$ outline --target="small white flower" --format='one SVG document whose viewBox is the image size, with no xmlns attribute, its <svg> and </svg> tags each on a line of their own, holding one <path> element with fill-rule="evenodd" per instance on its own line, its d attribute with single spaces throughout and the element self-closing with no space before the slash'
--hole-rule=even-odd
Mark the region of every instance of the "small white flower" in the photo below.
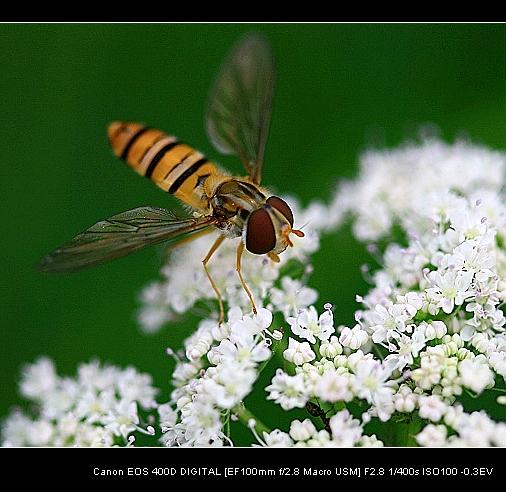
<svg viewBox="0 0 506 492">
<path fill-rule="evenodd" d="M 432 340 L 436 338 L 441 339 L 447 332 L 447 328 L 443 321 L 434 320 L 428 323 L 423 321 L 419 326 L 419 329 L 423 334 L 426 340 Z"/>
<path fill-rule="evenodd" d="M 416 329 L 411 337 L 404 334 L 400 334 L 396 343 L 396 345 L 390 344 L 390 350 L 394 352 L 386 357 L 385 360 L 392 369 L 402 370 L 406 366 L 410 366 L 413 364 L 414 360 L 425 346 L 426 341 L 422 332 L 418 329 Z"/>
<path fill-rule="evenodd" d="M 337 336 L 332 335 L 329 340 L 322 341 L 319 350 L 321 356 L 325 358 L 332 359 L 339 355 L 343 353 L 343 348 L 339 341 Z"/>
<path fill-rule="evenodd" d="M 482 243 L 477 245 L 470 241 L 465 241 L 457 246 L 451 255 L 447 255 L 443 260 L 442 267 L 448 266 L 456 270 L 464 270 L 474 273 L 476 280 L 480 282 L 485 282 L 496 274 L 491 270 L 495 265 L 495 257 L 489 253 L 487 246 Z"/>
<path fill-rule="evenodd" d="M 295 441 L 305 441 L 312 437 L 316 433 L 316 429 L 314 425 L 310 419 L 308 417 L 303 421 L 295 420 L 291 421 L 289 433 L 291 438 Z"/>
<path fill-rule="evenodd" d="M 406 323 L 410 318 L 403 304 L 396 304 L 389 302 L 387 306 L 380 304 L 376 305 L 370 321 L 374 325 L 370 326 L 373 331 L 372 339 L 374 343 L 390 342 L 391 338 L 396 338 L 398 334 L 406 330 Z"/>
<path fill-rule="evenodd" d="M 470 389 L 477 394 L 479 394 L 487 388 L 493 387 L 494 383 L 494 375 L 490 368 L 487 364 L 485 360 L 476 356 L 475 358 L 461 361 L 458 365 L 458 371 L 462 379 L 462 384 Z"/>
<path fill-rule="evenodd" d="M 488 353 L 488 360 L 491 367 L 501 376 L 506 379 L 506 351 L 499 351 L 491 349 Z"/>
<path fill-rule="evenodd" d="M 440 397 L 436 395 L 431 395 L 429 396 L 420 396 L 418 400 L 419 408 L 419 414 L 421 418 L 427 419 L 436 422 L 440 420 L 444 416 L 446 409 L 446 405 L 442 401 Z"/>
<path fill-rule="evenodd" d="M 213 342 L 213 338 L 210 332 L 204 331 L 203 333 L 200 329 L 195 335 L 186 341 L 186 354 L 187 358 L 191 361 L 195 361 L 203 357 L 208 352 L 211 347 Z"/>
<path fill-rule="evenodd" d="M 20 409 L 15 408 L 9 416 L 4 421 L 2 427 L 2 447 L 20 447 L 29 445 L 31 428 L 33 422 L 31 418 L 23 413 Z"/>
<path fill-rule="evenodd" d="M 340 334 L 339 339 L 340 344 L 345 347 L 355 350 L 366 344 L 369 340 L 369 335 L 357 324 L 352 330 L 348 327 L 343 327 Z"/>
<path fill-rule="evenodd" d="M 442 274 L 436 271 L 429 273 L 429 277 L 434 286 L 426 290 L 429 298 L 435 300 L 437 307 L 439 307 L 447 314 L 451 313 L 455 306 L 460 306 L 467 300 L 475 296 L 477 294 L 472 290 L 471 283 L 473 276 L 473 272 L 469 271 L 458 271 L 450 270 Z"/>
<path fill-rule="evenodd" d="M 377 436 L 375 434 L 371 435 L 362 435 L 357 444 L 358 444 L 359 447 L 384 447 L 384 445 L 383 441 L 379 440 Z"/>
<path fill-rule="evenodd" d="M 289 336 L 288 343 L 288 347 L 283 353 L 283 357 L 288 361 L 293 363 L 297 365 L 301 365 L 307 362 L 309 362 L 315 359 L 316 355 L 311 348 L 308 342 L 299 342 L 293 338 Z"/>
<path fill-rule="evenodd" d="M 47 446 L 51 444 L 52 439 L 54 439 L 54 427 L 50 422 L 43 420 L 37 421 L 31 423 L 29 435 L 29 446 Z"/>
<path fill-rule="evenodd" d="M 271 352 L 266 342 L 263 338 L 256 336 L 249 330 L 245 328 L 244 323 L 235 322 L 232 326 L 229 338 L 221 340 L 220 344 L 210 350 L 209 355 L 210 360 L 213 364 L 224 363 L 228 361 L 236 361 L 246 366 L 254 367 L 257 363 L 267 360 L 270 356 Z"/>
<path fill-rule="evenodd" d="M 308 400 L 309 396 L 306 392 L 303 376 L 300 374 L 293 376 L 288 375 L 281 369 L 277 369 L 275 375 L 272 379 L 271 384 L 265 388 L 269 394 L 267 398 L 274 401 L 280 405 L 283 410 L 289 410 L 293 408 L 303 408 Z"/>
<path fill-rule="evenodd" d="M 44 397 L 48 392 L 52 392 L 56 387 L 58 378 L 57 377 L 54 364 L 48 357 L 40 357 L 34 364 L 26 365 L 23 370 L 23 379 L 20 385 L 20 393 L 27 398 L 37 400 Z"/>
<path fill-rule="evenodd" d="M 257 377 L 256 371 L 248 364 L 242 364 L 241 362 L 232 360 L 218 365 L 214 374 L 210 377 L 203 378 L 201 388 L 202 392 L 207 393 L 209 397 L 219 408 L 230 409 L 242 400 L 252 389 L 253 384 Z"/>
<path fill-rule="evenodd" d="M 455 440 L 459 442 L 464 446 L 470 446 L 477 447 L 490 446 L 491 442 L 495 440 L 495 430 L 500 425 L 496 423 L 483 411 L 476 411 L 469 414 L 461 414 L 454 427 L 458 434 L 458 439 Z"/>
<path fill-rule="evenodd" d="M 116 382 L 116 386 L 119 398 L 139 402 L 143 408 L 147 409 L 156 407 L 155 397 L 159 391 L 152 387 L 153 382 L 151 375 L 144 373 L 140 373 L 133 366 L 129 366 L 122 371 L 118 376 Z"/>
<path fill-rule="evenodd" d="M 116 403 L 113 408 L 109 409 L 108 413 L 100 419 L 100 423 L 104 425 L 106 429 L 110 431 L 117 436 L 121 436 L 126 439 L 131 432 L 137 429 L 137 424 L 139 423 L 139 419 L 137 411 L 137 403 L 134 401 L 130 401 L 125 399 Z"/>
<path fill-rule="evenodd" d="M 174 320 L 175 316 L 172 311 L 168 308 L 167 290 L 162 282 L 156 281 L 144 287 L 139 296 L 142 306 L 137 313 L 137 319 L 142 330 L 147 333 L 155 333 L 160 330 L 165 323 Z"/>
<path fill-rule="evenodd" d="M 438 447 L 446 445 L 447 434 L 447 430 L 446 426 L 441 424 L 437 425 L 432 424 L 428 424 L 417 434 L 416 439 L 417 443 L 421 446 L 430 447 Z"/>
<path fill-rule="evenodd" d="M 326 371 L 316 381 L 313 391 L 315 396 L 323 401 L 334 403 L 338 401 L 352 401 L 354 394 L 351 387 L 352 383 L 352 378 L 350 374 L 345 372 L 340 372 L 334 369 Z"/>
<path fill-rule="evenodd" d="M 363 431 L 360 421 L 354 418 L 346 408 L 336 413 L 330 418 L 329 425 L 332 432 L 332 444 L 342 447 L 351 447 L 356 445 L 359 441 L 362 435 Z"/>
<path fill-rule="evenodd" d="M 293 445 L 293 442 L 288 433 L 282 431 L 278 429 L 276 429 L 269 433 L 263 433 L 263 438 L 265 442 L 264 445 L 268 447 L 288 447 Z"/>
<path fill-rule="evenodd" d="M 281 289 L 273 287 L 271 290 L 271 301 L 275 309 L 283 312 L 286 319 L 292 311 L 302 310 L 313 304 L 319 296 L 315 290 L 303 285 L 301 281 L 287 276 L 284 276 L 281 280 Z"/>
<path fill-rule="evenodd" d="M 396 295 L 397 304 L 403 305 L 406 312 L 409 318 L 413 318 L 416 314 L 423 306 L 423 301 L 422 297 L 420 293 L 411 291 L 403 295 Z"/>
<path fill-rule="evenodd" d="M 391 374 L 391 369 L 388 365 L 372 359 L 363 359 L 358 363 L 354 369 L 355 376 L 352 380 L 354 394 L 359 398 L 364 399 L 373 405 L 381 421 L 387 421 L 394 409 L 394 405 L 393 400 L 394 390 L 388 383 L 388 379 Z"/>
<path fill-rule="evenodd" d="M 83 419 L 88 423 L 92 423 L 99 422 L 103 415 L 107 414 L 108 410 L 115 404 L 115 394 L 111 391 L 103 390 L 97 393 L 96 391 L 86 390 L 82 392 L 81 396 L 77 402 L 74 412 L 77 418 Z"/>
<path fill-rule="evenodd" d="M 424 355 L 420 361 L 420 367 L 411 371 L 411 377 L 420 388 L 427 390 L 438 384 L 441 378 L 441 370 L 440 357 L 433 355 Z"/>
<path fill-rule="evenodd" d="M 418 396 L 412 391 L 408 385 L 402 384 L 398 390 L 393 397 L 394 404 L 397 411 L 405 413 L 409 413 L 413 412 L 417 404 Z"/>
<path fill-rule="evenodd" d="M 173 428 L 177 421 L 177 412 L 173 409 L 171 405 L 166 403 L 167 404 L 162 404 L 157 407 L 157 411 L 159 416 L 160 426 L 162 429 L 167 428 Z"/>
<path fill-rule="evenodd" d="M 292 332 L 296 335 L 306 339 L 312 344 L 316 343 L 316 338 L 323 340 L 328 340 L 329 338 L 335 331 L 333 324 L 333 316 L 331 311 L 329 308 L 319 316 L 314 306 L 311 306 L 307 309 L 300 309 L 296 317 L 288 317 L 287 320 L 291 327 Z"/>
<path fill-rule="evenodd" d="M 176 424 L 175 429 L 176 435 L 180 435 L 184 436 L 184 444 L 188 446 L 221 446 L 223 437 L 221 414 L 220 410 L 213 405 L 209 399 L 204 398 L 196 398 L 185 406 L 185 411 L 182 415 L 180 424 Z"/>
</svg>

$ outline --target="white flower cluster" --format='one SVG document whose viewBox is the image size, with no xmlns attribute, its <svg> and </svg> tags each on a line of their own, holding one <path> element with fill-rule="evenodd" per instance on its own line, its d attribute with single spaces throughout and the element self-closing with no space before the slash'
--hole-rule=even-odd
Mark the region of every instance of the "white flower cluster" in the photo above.
<svg viewBox="0 0 506 492">
<path fill-rule="evenodd" d="M 483 411 L 466 413 L 458 398 L 465 392 L 476 397 L 492 387 L 502 393 L 498 400 L 504 404 L 504 382 L 506 378 L 506 355 L 505 318 L 501 308 L 506 296 L 506 252 L 504 248 L 506 233 L 506 197 L 503 192 L 506 169 L 506 156 L 465 142 L 448 145 L 437 139 L 427 139 L 420 145 L 410 145 L 391 151 L 366 153 L 362 159 L 361 174 L 355 182 L 342 183 L 327 215 L 332 227 L 351 215 L 357 239 L 378 243 L 370 249 L 381 259 L 382 267 L 371 276 L 372 288 L 366 296 L 357 298 L 365 308 L 356 312 L 356 326 L 334 329 L 331 312 L 327 310 L 319 316 L 313 306 L 298 311 L 296 317 L 288 318 L 292 334 L 283 357 L 294 366 L 293 370 L 278 369 L 266 391 L 284 410 L 315 406 L 325 428 L 317 430 L 312 421 L 294 421 L 288 433 L 277 430 L 263 436 L 265 445 L 327 446 L 332 445 L 380 445 L 375 436 L 365 436 L 362 427 L 375 417 L 384 422 L 403 414 L 417 425 L 409 429 L 421 446 L 506 446 L 506 419 L 496 422 Z M 344 415 L 346 422 L 354 421 L 341 406 L 364 399 L 368 406 L 350 428 L 341 422 L 337 433 L 334 418 Z M 384 251 L 379 250 L 381 242 L 387 245 Z"/>
<path fill-rule="evenodd" d="M 422 389 L 437 387 L 442 397 L 452 399 L 452 388 L 466 387 L 478 394 L 494 384 L 494 373 L 506 379 L 506 359 L 505 318 L 501 307 L 506 295 L 506 252 L 503 246 L 506 235 L 506 203 L 503 186 L 506 169 L 506 156 L 461 142 L 451 146 L 430 139 L 418 147 L 412 146 L 382 154 L 366 154 L 361 178 L 343 192 L 340 199 L 349 200 L 349 211 L 357 215 L 357 235 L 378 241 L 393 234 L 393 226 L 405 232 L 402 237 L 389 241 L 383 256 L 383 268 L 373 275 L 374 288 L 361 300 L 366 309 L 356 315 L 361 328 L 370 333 L 373 342 L 384 347 L 389 353 L 385 360 L 398 371 L 409 369 L 415 359 L 421 359 L 417 369 L 409 376 Z M 374 217 L 369 210 L 366 217 L 362 212 L 365 189 L 373 203 L 382 197 L 381 222 L 391 226 L 379 230 Z M 395 190 L 402 187 L 404 194 L 393 199 L 389 191 L 393 184 Z M 378 174 L 368 172 L 373 168 L 382 171 Z M 384 183 L 374 182 L 380 174 Z M 406 171 L 400 173 L 403 163 Z"/>
<path fill-rule="evenodd" d="M 219 325 L 214 321 L 203 320 L 196 332 L 185 342 L 185 354 L 184 361 L 180 359 L 173 375 L 176 388 L 171 396 L 171 402 L 175 403 L 176 411 L 168 403 L 159 407 L 160 424 L 164 433 L 162 441 L 165 445 L 192 446 L 220 446 L 229 442 L 224 431 L 224 418 L 232 418 L 241 411 L 240 405 L 244 398 L 250 393 L 257 378 L 259 365 L 270 358 L 272 338 L 267 329 L 272 323 L 272 313 L 263 307 L 255 317 L 243 316 L 240 307 L 230 309 L 228 322 Z"/>
<path fill-rule="evenodd" d="M 48 446 L 107 447 L 118 445 L 133 444 L 135 437 L 131 434 L 135 431 L 152 434 L 156 431 L 149 425 L 146 430 L 139 427 L 139 406 L 146 411 L 157 406 L 154 399 L 158 391 L 151 386 L 151 375 L 139 373 L 133 366 L 123 370 L 114 366 L 100 366 L 96 361 L 80 364 L 76 378 L 58 376 L 52 361 L 46 357 L 41 357 L 34 363 L 25 367 L 20 386 L 20 394 L 32 402 L 35 409 L 30 415 L 19 409 L 14 410 L 2 424 L 2 446 Z"/>
<path fill-rule="evenodd" d="M 306 237 L 292 237 L 294 246 L 280 255 L 280 264 L 245 252 L 241 269 L 259 310 L 255 317 L 236 271 L 236 241 L 226 240 L 207 265 L 228 309 L 228 319 L 219 325 L 216 298 L 201 264 L 214 239 L 207 235 L 174 250 L 163 271 L 164 278 L 143 289 L 139 321 L 144 330 L 152 333 L 179 314 L 208 306 L 206 317 L 185 343 L 181 354 L 168 350 L 176 362 L 170 401 L 155 406 L 149 378 L 130 369 L 99 368 L 96 363 L 81 366 L 77 380 L 56 378 L 52 364 L 44 359 L 27 372 L 21 386 L 22 394 L 38 403 L 42 412 L 37 420 L 15 411 L 2 426 L 4 445 L 112 445 L 139 428 L 136 404 L 153 411 L 151 423 L 159 426 L 162 434 L 157 443 L 172 446 L 212 446 L 235 445 L 232 429 L 237 420 L 249 427 L 258 446 L 373 446 L 394 445 L 381 431 L 383 422 L 405 439 L 404 445 L 432 446 L 506 446 L 506 335 L 503 308 L 506 297 L 506 155 L 461 140 L 451 145 L 433 137 L 392 150 L 365 152 L 357 180 L 341 183 L 329 207 L 315 202 L 303 211 L 294 199 L 288 199 Z M 369 273 L 371 289 L 356 299 L 359 304 L 352 326 L 336 325 L 334 319 L 339 313 L 339 294 L 317 309 L 317 291 L 306 286 L 310 254 L 319 248 L 319 234 L 333 231 L 349 218 L 357 240 L 365 241 L 381 267 Z M 288 422 L 275 428 L 264 425 L 274 404 L 286 412 Z M 293 409 L 304 409 L 308 418 L 289 420 Z M 254 415 L 248 406 L 254 391 Z"/>
<path fill-rule="evenodd" d="M 373 288 L 360 300 L 366 308 L 356 313 L 357 327 L 369 334 L 374 350 L 383 349 L 383 366 L 406 381 L 395 388 L 389 408 L 405 414 L 417 409 L 419 417 L 435 423 L 444 422 L 453 432 L 448 439 L 439 426 L 437 445 L 506 445 L 506 422 L 495 423 L 484 414 L 465 414 L 457 399 L 463 392 L 479 395 L 497 384 L 503 393 L 506 376 L 506 356 L 505 317 L 501 308 L 506 296 L 506 252 L 504 248 L 506 233 L 506 198 L 504 191 L 506 156 L 462 141 L 449 146 L 438 139 L 427 139 L 419 145 L 410 145 L 391 151 L 366 153 L 362 160 L 361 174 L 356 181 L 341 186 L 334 203 L 342 213 L 352 215 L 355 233 L 359 239 L 387 244 L 382 256 L 382 268 L 372 275 Z M 421 446 L 434 444 L 427 436 L 436 433 L 432 424 L 416 439 Z M 486 426 L 488 431 L 480 434 L 479 426 Z"/>
</svg>

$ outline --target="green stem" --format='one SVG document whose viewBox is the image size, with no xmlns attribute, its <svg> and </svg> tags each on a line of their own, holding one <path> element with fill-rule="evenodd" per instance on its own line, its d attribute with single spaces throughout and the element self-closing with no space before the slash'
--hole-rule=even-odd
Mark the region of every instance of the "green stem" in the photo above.
<svg viewBox="0 0 506 492">
<path fill-rule="evenodd" d="M 417 443 L 414 436 L 420 431 L 421 423 L 419 419 L 412 419 L 410 418 L 405 420 L 391 420 L 388 422 L 389 432 L 389 445 L 397 447 L 416 447 Z"/>
<path fill-rule="evenodd" d="M 251 427 L 250 422 L 252 419 L 255 423 L 253 427 L 260 437 L 262 436 L 264 432 L 269 433 L 272 431 L 255 417 L 254 414 L 245 407 L 244 404 L 242 404 L 235 409 L 234 410 L 234 414 L 238 417 L 239 421 L 248 427 Z"/>
</svg>

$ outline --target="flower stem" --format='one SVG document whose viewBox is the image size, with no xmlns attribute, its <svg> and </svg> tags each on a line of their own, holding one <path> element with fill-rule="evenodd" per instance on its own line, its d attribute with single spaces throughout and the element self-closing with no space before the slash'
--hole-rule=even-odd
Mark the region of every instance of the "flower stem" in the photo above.
<svg viewBox="0 0 506 492">
<path fill-rule="evenodd" d="M 404 420 L 398 420 L 392 419 L 387 424 L 389 428 L 388 431 L 389 434 L 388 441 L 389 446 L 402 447 L 416 447 L 417 443 L 414 436 L 420 431 L 421 423 L 419 419 L 408 418 Z"/>
<path fill-rule="evenodd" d="M 258 436 L 262 436 L 264 432 L 269 433 L 272 431 L 255 417 L 253 413 L 246 408 L 242 402 L 235 410 L 235 414 L 242 423 L 256 432 Z M 251 423 L 254 422 L 254 424 Z"/>
</svg>

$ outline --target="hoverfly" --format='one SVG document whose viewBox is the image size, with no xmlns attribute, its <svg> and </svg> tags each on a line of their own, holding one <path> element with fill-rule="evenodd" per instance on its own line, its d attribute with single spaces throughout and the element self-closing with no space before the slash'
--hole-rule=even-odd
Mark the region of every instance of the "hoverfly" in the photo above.
<svg viewBox="0 0 506 492">
<path fill-rule="evenodd" d="M 221 67 L 211 89 L 205 118 L 208 137 L 219 153 L 237 155 L 246 167 L 247 177 L 235 177 L 222 172 L 201 153 L 172 136 L 139 123 L 129 122 L 112 122 L 107 131 L 114 153 L 135 170 L 189 206 L 194 213 L 191 217 L 179 218 L 164 208 L 142 207 L 120 213 L 93 225 L 40 260 L 37 265 L 38 271 L 60 273 L 76 271 L 118 258 L 157 243 L 166 242 L 170 245 L 216 230 L 220 233 L 203 261 L 203 267 L 219 302 L 221 323 L 225 318 L 222 296 L 206 265 L 225 238 L 241 237 L 236 256 L 236 269 L 241 283 L 251 303 L 253 313 L 257 313 L 254 299 L 241 273 L 241 258 L 245 248 L 253 254 L 266 255 L 275 262 L 279 261 L 278 255 L 291 245 L 290 233 L 302 237 L 303 232 L 293 229 L 293 213 L 284 199 L 271 195 L 260 185 L 264 151 L 271 109 L 275 75 L 275 65 L 269 42 L 262 36 L 254 33 L 247 35 L 233 48 Z"/>
</svg>

